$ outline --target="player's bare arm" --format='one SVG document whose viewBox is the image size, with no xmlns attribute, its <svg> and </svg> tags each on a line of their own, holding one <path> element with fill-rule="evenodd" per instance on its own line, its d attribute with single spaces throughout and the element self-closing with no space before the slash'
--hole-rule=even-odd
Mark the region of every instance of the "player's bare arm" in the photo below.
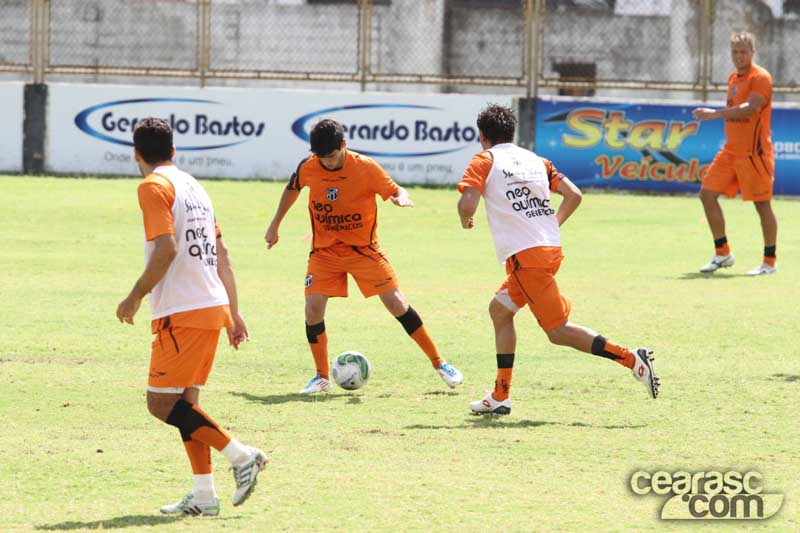
<svg viewBox="0 0 800 533">
<path fill-rule="evenodd" d="M 761 94 L 751 94 L 746 102 L 739 105 L 717 110 L 709 108 L 698 108 L 693 110 L 692 114 L 695 119 L 703 121 L 720 118 L 727 119 L 732 119 L 745 118 L 758 112 L 767 100 Z"/>
<path fill-rule="evenodd" d="M 569 217 L 573 214 L 580 204 L 582 200 L 582 193 L 578 187 L 567 178 L 562 176 L 556 189 L 556 192 L 561 195 L 563 199 L 556 214 L 559 226 L 563 225 Z"/>
<path fill-rule="evenodd" d="M 390 199 L 396 206 L 403 207 L 413 207 L 414 205 L 407 190 L 402 187 L 398 186 L 397 192 L 392 196 L 391 195 Z"/>
<path fill-rule="evenodd" d="M 230 345 L 237 350 L 240 343 L 249 340 L 249 333 L 244 319 L 240 313 L 238 303 L 238 296 L 234 272 L 231 263 L 227 245 L 221 236 L 216 239 L 217 261 L 217 272 L 219 277 L 222 282 L 228 296 L 230 309 L 234 326 L 226 329 Z"/>
<path fill-rule="evenodd" d="M 283 192 L 274 216 L 265 234 L 265 240 L 269 250 L 279 241 L 279 227 L 286 214 L 296 201 L 300 194 L 299 190 L 290 189 L 286 188 Z"/>
<path fill-rule="evenodd" d="M 480 202 L 481 192 L 477 188 L 469 187 L 464 190 L 458 203 L 458 212 L 460 217 L 462 228 L 466 229 L 470 229 L 474 227 L 474 215 Z"/>
<path fill-rule="evenodd" d="M 163 277 L 177 254 L 177 244 L 173 234 L 167 234 L 156 237 L 154 241 L 154 251 L 144 271 L 131 290 L 129 294 L 118 306 L 116 314 L 120 322 L 134 324 L 133 319 L 141 304 L 142 300 Z"/>
</svg>

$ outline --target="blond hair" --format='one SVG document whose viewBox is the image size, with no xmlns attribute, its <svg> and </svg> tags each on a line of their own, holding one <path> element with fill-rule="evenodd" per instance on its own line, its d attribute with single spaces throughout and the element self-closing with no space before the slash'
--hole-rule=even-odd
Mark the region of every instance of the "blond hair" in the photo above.
<svg viewBox="0 0 800 533">
<path fill-rule="evenodd" d="M 731 46 L 738 44 L 748 44 L 751 50 L 755 50 L 755 39 L 753 34 L 749 32 L 743 31 L 738 32 L 733 32 L 731 35 L 730 42 Z"/>
</svg>

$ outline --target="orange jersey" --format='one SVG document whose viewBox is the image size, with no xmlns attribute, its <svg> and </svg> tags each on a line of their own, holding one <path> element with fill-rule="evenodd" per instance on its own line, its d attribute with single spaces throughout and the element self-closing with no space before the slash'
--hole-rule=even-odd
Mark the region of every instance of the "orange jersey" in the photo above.
<svg viewBox="0 0 800 533">
<path fill-rule="evenodd" d="M 725 119 L 725 126 L 726 142 L 723 150 L 741 156 L 752 156 L 757 155 L 772 157 L 772 149 L 770 121 L 772 98 L 772 78 L 768 71 L 753 63 L 747 74 L 741 75 L 734 71 L 728 79 L 727 107 L 737 106 L 747 101 L 751 94 L 758 94 L 764 98 L 765 102 L 759 111 L 750 116 L 736 119 Z"/>
<path fill-rule="evenodd" d="M 157 174 L 150 174 L 139 184 L 137 192 L 140 206 L 142 211 L 146 240 L 152 240 L 162 235 L 175 234 L 174 219 L 172 209 L 176 195 L 174 187 L 168 179 Z M 228 305 L 185 311 L 171 315 L 171 324 L 175 326 L 204 329 L 217 329 L 223 327 L 231 327 L 232 321 Z M 160 328 L 160 323 L 164 319 L 156 319 L 151 322 L 152 333 L 157 333 Z M 217 239 L 221 236 L 219 226 L 215 224 Z"/>
<path fill-rule="evenodd" d="M 315 154 L 302 161 L 286 187 L 293 190 L 300 190 L 304 187 L 309 187 L 309 209 L 312 225 L 312 249 L 316 250 L 339 244 L 345 244 L 351 246 L 368 246 L 377 244 L 377 204 L 375 196 L 379 195 L 384 201 L 396 193 L 399 187 L 386 173 L 381 166 L 366 156 L 347 150 L 344 163 L 340 169 L 331 170 L 324 168 Z"/>
</svg>

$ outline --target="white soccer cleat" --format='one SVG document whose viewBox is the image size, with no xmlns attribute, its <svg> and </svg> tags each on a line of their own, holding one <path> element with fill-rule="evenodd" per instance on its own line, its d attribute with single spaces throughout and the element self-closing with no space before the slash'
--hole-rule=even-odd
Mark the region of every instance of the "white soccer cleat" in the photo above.
<svg viewBox="0 0 800 533">
<path fill-rule="evenodd" d="M 220 510 L 219 499 L 214 497 L 211 501 L 204 502 L 195 500 L 193 492 L 189 492 L 177 503 L 161 507 L 159 511 L 163 514 L 182 514 L 194 516 L 217 516 Z"/>
<path fill-rule="evenodd" d="M 308 381 L 303 389 L 298 394 L 304 395 L 308 395 L 320 392 L 329 392 L 332 390 L 332 386 L 331 382 L 327 379 L 323 378 L 319 375 L 316 375 Z"/>
<path fill-rule="evenodd" d="M 510 414 L 512 404 L 510 398 L 502 401 L 498 401 L 493 398 L 491 391 L 487 391 L 486 397 L 481 400 L 472 401 L 469 405 L 474 415 L 475 414 L 483 414 L 506 415 Z"/>
<path fill-rule="evenodd" d="M 632 374 L 634 378 L 645 386 L 651 398 L 656 399 L 659 393 L 660 383 L 659 379 L 655 373 L 653 363 L 654 359 L 653 355 L 653 351 L 647 348 L 637 348 L 633 353 L 635 358 L 635 362 L 632 370 Z"/>
<path fill-rule="evenodd" d="M 448 363 L 444 362 L 437 368 L 437 372 L 441 378 L 450 388 L 454 388 L 463 382 L 463 373 L 456 368 Z"/>
<path fill-rule="evenodd" d="M 238 506 L 244 503 L 249 497 L 257 482 L 257 477 L 260 471 L 263 470 L 268 461 L 266 454 L 259 449 L 250 447 L 252 454 L 249 460 L 241 465 L 232 467 L 235 481 L 237 487 L 232 499 L 232 505 Z"/>
<path fill-rule="evenodd" d="M 752 270 L 747 273 L 750 276 L 755 276 L 772 274 L 777 273 L 778 270 L 777 265 L 773 266 L 766 263 L 762 263 L 758 268 Z"/>
<path fill-rule="evenodd" d="M 709 263 L 700 268 L 700 272 L 705 273 L 709 273 L 714 272 L 720 268 L 727 268 L 733 266 L 735 262 L 734 254 L 730 253 L 724 256 L 717 255 L 713 256 Z"/>
</svg>

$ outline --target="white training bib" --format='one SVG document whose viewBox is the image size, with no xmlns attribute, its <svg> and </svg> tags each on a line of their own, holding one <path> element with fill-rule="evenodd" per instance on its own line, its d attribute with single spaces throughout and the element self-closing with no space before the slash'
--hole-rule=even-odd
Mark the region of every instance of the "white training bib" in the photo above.
<svg viewBox="0 0 800 533">
<path fill-rule="evenodd" d="M 496 145 L 488 150 L 493 155 L 493 165 L 484 187 L 483 196 L 485 200 L 488 223 L 494 241 L 498 261 L 502 264 L 513 254 L 529 248 L 545 246 L 561 246 L 559 225 L 555 215 L 555 208 L 551 206 L 550 182 L 545 165 L 541 158 L 532 152 L 510 143 Z"/>
<path fill-rule="evenodd" d="M 172 207 L 178 253 L 165 275 L 151 291 L 149 298 L 152 320 L 179 312 L 229 304 L 227 294 L 217 272 L 215 217 L 212 202 L 203 187 L 192 176 L 172 165 L 164 165 L 154 169 L 153 173 L 168 179 L 175 189 L 175 200 Z M 152 241 L 145 241 L 145 262 L 149 261 L 155 246 Z"/>
</svg>

